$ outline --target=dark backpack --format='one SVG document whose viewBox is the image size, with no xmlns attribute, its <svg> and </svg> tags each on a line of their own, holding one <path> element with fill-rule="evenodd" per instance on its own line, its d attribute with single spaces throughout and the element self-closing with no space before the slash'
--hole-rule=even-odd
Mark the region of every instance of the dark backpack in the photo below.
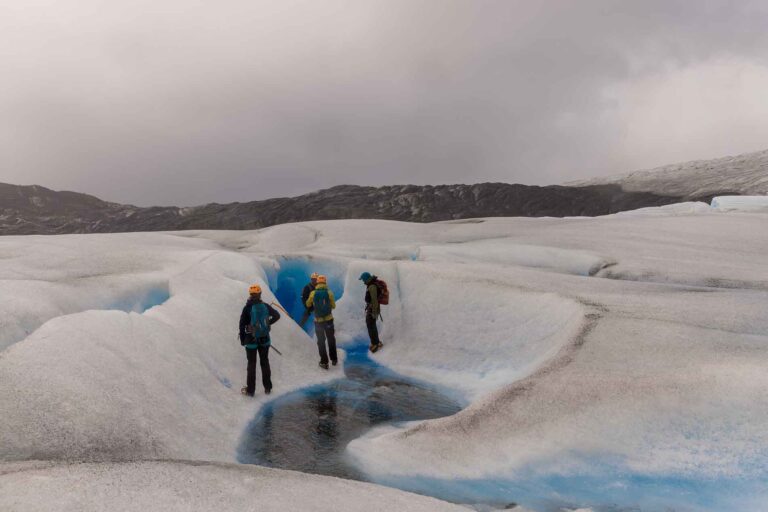
<svg viewBox="0 0 768 512">
<path fill-rule="evenodd" d="M 313 301 L 315 318 L 319 318 L 326 317 L 332 314 L 332 306 L 328 290 L 325 288 L 321 288 L 315 289 Z"/>
<path fill-rule="evenodd" d="M 376 285 L 377 289 L 377 297 L 379 305 L 389 305 L 389 292 L 388 287 L 386 282 L 378 278 L 377 278 L 374 284 Z"/>
<path fill-rule="evenodd" d="M 251 306 L 251 318 L 250 323 L 252 336 L 254 337 L 255 341 L 265 338 L 269 338 L 270 331 L 269 318 L 269 311 L 265 303 L 258 303 Z"/>
</svg>

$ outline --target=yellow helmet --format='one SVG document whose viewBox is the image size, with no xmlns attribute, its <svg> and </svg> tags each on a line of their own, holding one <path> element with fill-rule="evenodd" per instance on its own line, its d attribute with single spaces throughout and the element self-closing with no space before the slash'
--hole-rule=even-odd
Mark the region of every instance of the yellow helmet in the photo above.
<svg viewBox="0 0 768 512">
<path fill-rule="evenodd" d="M 318 279 L 319 275 L 317 272 L 313 272 L 310 277 L 312 279 Z"/>
<path fill-rule="evenodd" d="M 317 278 L 317 283 L 320 284 L 327 284 L 327 277 L 324 275 L 319 275 Z"/>
<path fill-rule="evenodd" d="M 249 287 L 249 294 L 259 294 L 263 291 L 262 290 L 261 286 L 257 284 L 254 284 Z"/>
</svg>

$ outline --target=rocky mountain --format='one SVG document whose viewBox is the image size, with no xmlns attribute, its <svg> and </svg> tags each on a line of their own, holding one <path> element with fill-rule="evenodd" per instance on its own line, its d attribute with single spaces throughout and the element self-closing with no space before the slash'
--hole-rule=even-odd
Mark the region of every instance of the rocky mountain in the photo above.
<svg viewBox="0 0 768 512">
<path fill-rule="evenodd" d="M 278 198 L 244 203 L 212 204 L 188 208 L 166 207 L 139 207 L 106 202 L 92 196 L 73 192 L 56 192 L 43 187 L 0 184 L 0 234 L 44 234 L 182 230 L 189 229 L 256 229 L 283 223 L 313 220 L 364 218 L 425 222 L 496 216 L 597 216 L 626 210 L 692 200 L 709 201 L 716 195 L 768 195 L 768 150 L 712 160 L 694 161 L 604 178 L 543 187 L 501 183 L 465 185 L 367 187 L 344 185 L 292 198 Z"/>
<path fill-rule="evenodd" d="M 653 169 L 637 171 L 626 174 L 569 183 L 570 186 L 619 185 L 626 192 L 647 192 L 655 194 L 681 197 L 687 200 L 701 197 L 717 195 L 768 195 L 768 149 L 757 152 L 749 153 L 710 160 L 701 160 L 669 165 Z"/>
<path fill-rule="evenodd" d="M 416 186 L 412 185 L 379 187 L 339 186 L 292 198 L 278 198 L 244 203 L 214 204 L 188 208 L 166 207 L 139 207 L 106 202 L 92 196 L 71 192 L 57 192 L 38 186 L 20 186 L 0 184 L 0 235 L 157 231 L 196 229 L 255 229 L 283 223 L 312 220 L 366 218 L 424 222 L 495 216 L 595 216 L 648 206 L 654 206 L 679 202 L 680 197 L 642 192 L 628 192 L 614 184 L 577 187 L 559 186 L 542 187 L 500 183 L 483 183 L 471 185 Z M 696 199 L 710 200 L 708 195 Z"/>
</svg>

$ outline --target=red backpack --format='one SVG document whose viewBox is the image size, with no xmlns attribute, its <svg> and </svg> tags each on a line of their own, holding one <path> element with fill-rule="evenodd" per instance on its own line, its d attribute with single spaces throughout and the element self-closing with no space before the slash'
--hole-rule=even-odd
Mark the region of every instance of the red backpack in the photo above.
<svg viewBox="0 0 768 512">
<path fill-rule="evenodd" d="M 389 292 L 388 287 L 386 282 L 378 278 L 377 278 L 374 284 L 377 286 L 377 297 L 379 305 L 389 305 Z"/>
</svg>

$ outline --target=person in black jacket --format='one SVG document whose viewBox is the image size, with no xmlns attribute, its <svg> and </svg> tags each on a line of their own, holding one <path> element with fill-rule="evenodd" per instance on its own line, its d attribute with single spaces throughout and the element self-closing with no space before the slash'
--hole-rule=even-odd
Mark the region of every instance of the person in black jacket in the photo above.
<svg viewBox="0 0 768 512">
<path fill-rule="evenodd" d="M 312 273 L 310 277 L 310 282 L 303 288 L 302 295 L 302 305 L 305 307 L 304 312 L 299 324 L 303 328 L 314 310 L 314 306 L 306 306 L 307 302 L 312 291 L 314 291 L 316 287 L 317 283 L 318 273 Z"/>
<path fill-rule="evenodd" d="M 261 287 L 255 284 L 249 287 L 249 297 L 241 313 L 239 324 L 239 335 L 241 343 L 246 349 L 247 361 L 247 385 L 241 389 L 241 393 L 248 396 L 254 396 L 255 390 L 255 378 L 257 357 L 259 360 L 262 373 L 262 382 L 266 394 L 270 394 L 272 389 L 271 372 L 268 355 L 271 344 L 271 340 L 269 332 L 270 326 L 280 319 L 280 314 L 270 305 L 261 301 Z M 254 318 L 252 314 L 255 310 L 257 316 Z"/>
</svg>

